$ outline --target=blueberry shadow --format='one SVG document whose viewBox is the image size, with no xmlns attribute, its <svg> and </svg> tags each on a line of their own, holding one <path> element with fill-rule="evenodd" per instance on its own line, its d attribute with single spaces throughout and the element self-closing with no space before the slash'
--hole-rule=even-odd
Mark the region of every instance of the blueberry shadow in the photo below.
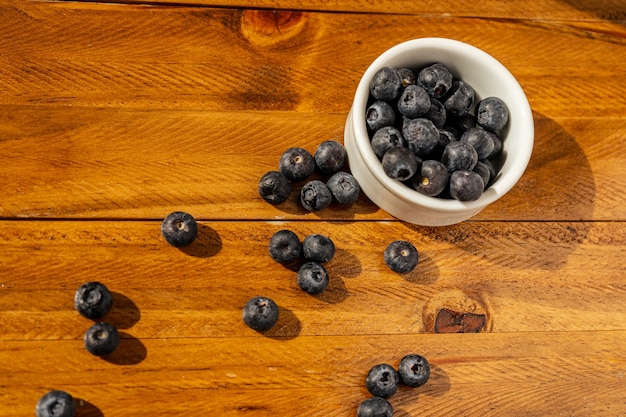
<svg viewBox="0 0 626 417">
<path fill-rule="evenodd" d="M 140 320 L 141 314 L 139 309 L 135 303 L 129 298 L 118 292 L 112 292 L 114 302 L 113 307 L 107 316 L 107 320 L 118 329 L 129 329 Z"/>
<path fill-rule="evenodd" d="M 349 297 L 349 293 L 344 282 L 341 277 L 329 270 L 329 285 L 322 293 L 312 296 L 318 299 L 329 304 L 336 304 L 342 302 Z"/>
<path fill-rule="evenodd" d="M 626 8 L 622 7 L 616 7 L 612 8 L 608 7 L 601 7 L 597 0 L 561 0 L 561 2 L 566 4 L 588 14 L 593 15 L 600 19 L 608 21 L 612 23 L 626 25 Z M 612 3 L 616 5 L 618 2 Z"/>
<path fill-rule="evenodd" d="M 279 306 L 279 317 L 277 323 L 269 330 L 261 333 L 266 337 L 278 340 L 290 340 L 296 338 L 300 333 L 302 329 L 302 323 L 292 311 L 286 308 Z"/>
<path fill-rule="evenodd" d="M 198 233 L 196 239 L 189 245 L 178 249 L 189 256 L 204 258 L 209 258 L 218 254 L 222 248 L 222 241 L 218 233 L 212 228 L 206 225 L 198 223 Z"/>
<path fill-rule="evenodd" d="M 439 269 L 435 261 L 427 253 L 420 251 L 418 264 L 413 271 L 406 273 L 398 273 L 402 278 L 411 283 L 423 285 L 430 285 L 435 283 L 439 277 Z"/>
<path fill-rule="evenodd" d="M 415 417 L 423 415 L 423 409 L 420 408 L 420 403 L 419 398 L 423 396 L 432 397 L 439 397 L 444 395 L 450 391 L 451 387 L 450 379 L 447 373 L 439 367 L 431 363 L 431 372 L 430 377 L 426 384 L 420 387 L 412 388 L 404 385 L 400 385 L 396 394 L 393 399 L 394 409 L 394 417 Z"/>
<path fill-rule="evenodd" d="M 78 398 L 76 400 L 76 410 L 75 417 L 104 417 L 103 412 L 96 406 L 88 401 Z"/>
<path fill-rule="evenodd" d="M 124 332 L 120 332 L 120 338 L 121 338 L 119 346 L 112 354 L 102 356 L 102 359 L 112 364 L 126 366 L 140 364 L 147 356 L 147 349 L 143 343 L 138 339 Z"/>
<path fill-rule="evenodd" d="M 362 266 L 360 260 L 354 255 L 345 249 L 337 248 L 333 259 L 331 260 L 333 273 L 346 278 L 354 278 L 360 275 L 362 271 Z"/>
</svg>

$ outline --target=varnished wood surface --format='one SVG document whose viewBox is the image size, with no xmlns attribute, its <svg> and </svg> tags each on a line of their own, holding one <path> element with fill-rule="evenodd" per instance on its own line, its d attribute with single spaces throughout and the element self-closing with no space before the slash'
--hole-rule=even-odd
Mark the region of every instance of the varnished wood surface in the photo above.
<svg viewBox="0 0 626 417">
<path fill-rule="evenodd" d="M 420 389 L 403 388 L 390 400 L 399 416 L 626 416 L 626 153 L 626 8 L 622 1 L 550 0 L 542 2 L 481 1 L 399 2 L 262 0 L 250 2 L 221 0 L 88 2 L 1 0 L 0 9 L 0 416 L 32 416 L 39 396 L 52 389 L 64 389 L 79 399 L 78 416 L 212 415 L 271 416 L 355 416 L 358 403 L 369 396 L 363 384 L 369 367 L 382 362 L 396 365 L 407 352 L 425 355 L 432 363 L 432 379 Z M 535 120 L 536 144 L 528 170 L 510 193 L 469 221 L 441 229 L 399 223 L 363 196 L 351 208 L 332 207 L 320 213 L 306 213 L 293 198 L 276 208 L 262 201 L 255 188 L 261 174 L 276 167 L 281 151 L 292 145 L 314 150 L 325 139 L 342 140 L 344 124 L 359 77 L 376 56 L 397 42 L 427 36 L 449 37 L 472 43 L 496 57 L 516 76 L 530 100 Z M 328 265 L 332 284 L 322 296 L 309 296 L 298 289 L 294 272 L 271 261 L 266 248 L 271 234 L 285 227 L 301 236 L 321 232 L 334 239 L 338 254 Z M 114 292 L 115 306 L 107 318 L 123 332 L 119 351 L 105 359 L 93 357 L 83 347 L 82 336 L 91 323 L 73 310 L 73 295 L 80 283 L 100 279 Z M 172 210 L 187 210 L 201 222 L 199 239 L 184 251 L 168 246 L 160 235 L 160 221 Z M 248 330 L 241 320 L 241 309 L 249 297 L 260 294 L 274 298 L 282 310 L 277 326 L 265 335 Z M 434 319 L 442 308 L 485 315 L 486 325 L 478 334 L 435 334 Z M 420 250 L 420 265 L 408 275 L 393 274 L 383 263 L 382 250 L 394 239 L 409 239 Z"/>
</svg>

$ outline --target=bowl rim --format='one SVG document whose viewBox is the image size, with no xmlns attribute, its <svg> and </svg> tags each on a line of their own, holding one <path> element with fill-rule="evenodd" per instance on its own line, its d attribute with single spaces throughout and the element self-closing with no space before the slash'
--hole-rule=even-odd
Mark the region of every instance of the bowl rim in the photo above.
<svg viewBox="0 0 626 417">
<path fill-rule="evenodd" d="M 429 37 L 409 40 L 396 45 L 385 51 L 372 62 L 361 78 L 356 90 L 353 106 L 356 113 L 354 119 L 354 131 L 356 148 L 376 180 L 387 190 L 397 197 L 416 205 L 443 212 L 464 212 L 483 208 L 497 200 L 511 189 L 522 176 L 530 160 L 534 143 L 534 121 L 529 102 L 520 84 L 505 66 L 488 53 L 468 43 L 448 38 Z M 507 95 L 512 96 L 517 104 L 515 114 L 511 115 L 523 126 L 527 126 L 527 146 L 520 147 L 513 160 L 508 162 L 507 172 L 499 174 L 499 178 L 485 190 L 479 199 L 466 202 L 427 196 L 415 191 L 399 181 L 391 178 L 386 175 L 370 144 L 369 136 L 364 117 L 355 117 L 359 114 L 365 114 L 369 96 L 369 84 L 375 73 L 399 55 L 403 55 L 421 49 L 443 49 L 449 54 L 472 60 L 488 68 L 508 85 Z"/>
</svg>

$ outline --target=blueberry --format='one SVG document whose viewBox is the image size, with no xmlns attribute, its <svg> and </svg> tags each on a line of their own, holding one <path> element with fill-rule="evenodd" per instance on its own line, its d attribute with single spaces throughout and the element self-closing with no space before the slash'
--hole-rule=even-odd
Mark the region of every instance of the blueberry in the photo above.
<svg viewBox="0 0 626 417">
<path fill-rule="evenodd" d="M 181 211 L 177 211 L 169 214 L 163 221 L 161 225 L 161 231 L 164 238 L 169 244 L 175 247 L 183 247 L 191 244 L 196 239 L 198 230 L 196 220 L 189 214 Z"/>
<path fill-rule="evenodd" d="M 444 105 L 438 100 L 430 98 L 431 103 L 430 107 L 424 117 L 432 121 L 433 123 L 438 129 L 442 129 L 445 125 L 447 120 L 447 112 Z"/>
<path fill-rule="evenodd" d="M 450 172 L 461 170 L 472 170 L 478 161 L 478 155 L 473 146 L 466 142 L 455 141 L 448 144 L 444 149 L 441 160 L 448 170 Z"/>
<path fill-rule="evenodd" d="M 508 121 L 509 115 L 508 109 L 504 101 L 496 97 L 488 97 L 478 102 L 476 108 L 476 114 L 477 124 L 487 130 L 498 133 L 504 128 Z"/>
<path fill-rule="evenodd" d="M 403 91 L 397 104 L 397 107 L 400 113 L 406 117 L 411 119 L 420 117 L 426 114 L 429 110 L 431 106 L 431 100 L 424 88 L 416 85 L 408 85 Z"/>
<path fill-rule="evenodd" d="M 445 99 L 444 104 L 448 113 L 457 117 L 462 117 L 467 115 L 474 101 L 474 92 L 471 86 L 467 83 L 461 80 L 455 80 L 452 85 L 449 96 Z"/>
<path fill-rule="evenodd" d="M 336 201 L 340 204 L 348 205 L 353 203 L 357 200 L 360 193 L 360 187 L 356 179 L 350 174 L 346 172 L 340 171 L 330 177 L 327 182 L 327 186 L 331 192 L 335 201 Z"/>
<path fill-rule="evenodd" d="M 390 126 L 394 125 L 396 116 L 394 109 L 387 101 L 376 101 L 369 106 L 366 110 L 366 123 L 370 130 L 374 132 L 379 129 L 385 126 Z"/>
<path fill-rule="evenodd" d="M 498 173 L 496 168 L 492 161 L 487 159 L 487 160 L 480 161 L 487 166 L 489 170 L 490 175 L 489 176 L 489 183 L 485 186 L 487 187 L 493 183 L 497 174 Z"/>
<path fill-rule="evenodd" d="M 487 159 L 492 159 L 499 155 L 501 153 L 502 147 L 502 141 L 500 137 L 496 134 L 492 132 L 487 131 L 487 132 L 491 137 L 494 143 L 494 149 L 492 153 L 488 156 L 487 155 Z"/>
<path fill-rule="evenodd" d="M 456 171 L 451 174 L 449 188 L 451 196 L 460 201 L 473 201 L 478 199 L 481 195 L 485 187 L 482 178 L 477 172 L 465 170 L 459 170 L 461 171 Z"/>
<path fill-rule="evenodd" d="M 474 115 L 468 113 L 464 116 L 459 118 L 455 118 L 451 120 L 451 123 L 456 130 L 461 134 L 467 130 L 476 127 L 476 120 Z"/>
<path fill-rule="evenodd" d="M 427 159 L 432 159 L 441 160 L 441 157 L 446 146 L 450 143 L 458 140 L 454 133 L 447 129 L 439 129 L 439 141 L 435 149 L 429 154 Z"/>
<path fill-rule="evenodd" d="M 392 126 L 385 126 L 376 131 L 373 135 L 371 141 L 371 145 L 375 153 L 380 160 L 388 150 L 393 147 L 400 146 L 405 146 L 405 141 L 400 130 Z"/>
<path fill-rule="evenodd" d="M 312 180 L 304 185 L 301 190 L 301 203 L 306 210 L 311 211 L 318 211 L 327 207 L 332 201 L 332 193 L 325 183 L 319 180 Z"/>
<path fill-rule="evenodd" d="M 41 397 L 36 406 L 36 417 L 74 417 L 75 415 L 76 403 L 73 397 L 65 391 L 59 390 L 54 390 L 47 393 Z"/>
<path fill-rule="evenodd" d="M 313 174 L 315 167 L 315 162 L 313 156 L 305 149 L 297 147 L 292 147 L 283 152 L 279 161 L 279 171 L 289 180 L 295 182 L 301 181 Z"/>
<path fill-rule="evenodd" d="M 357 412 L 357 417 L 393 417 L 394 413 L 393 407 L 386 399 L 379 397 L 371 397 L 361 402 L 358 407 Z"/>
<path fill-rule="evenodd" d="M 440 98 L 446 95 L 446 94 L 452 86 L 453 82 L 453 77 L 449 69 L 444 64 L 436 63 L 424 68 L 418 73 L 417 80 L 418 85 L 421 85 L 432 98 Z"/>
<path fill-rule="evenodd" d="M 390 365 L 384 363 L 373 366 L 368 373 L 365 384 L 368 391 L 376 397 L 389 398 L 395 394 L 397 390 L 399 381 L 399 376 L 396 370 Z"/>
<path fill-rule="evenodd" d="M 417 78 L 414 72 L 409 68 L 401 68 L 398 70 L 401 77 L 402 86 L 405 87 L 416 84 L 417 80 Z"/>
<path fill-rule="evenodd" d="M 280 230 L 273 234 L 269 242 L 269 253 L 271 258 L 275 261 L 282 264 L 289 264 L 301 258 L 303 253 L 302 248 L 302 244 L 296 234 L 289 230 Z"/>
<path fill-rule="evenodd" d="M 402 133 L 408 149 L 416 155 L 420 157 L 428 154 L 434 150 L 438 144 L 439 140 L 439 131 L 432 121 L 425 118 L 410 119 L 406 118 L 403 120 Z"/>
<path fill-rule="evenodd" d="M 325 174 L 332 174 L 338 172 L 344 165 L 346 158 L 346 151 L 342 144 L 334 140 L 328 140 L 321 143 L 316 150 L 314 155 L 314 159 L 319 171 Z"/>
<path fill-rule="evenodd" d="M 315 262 L 306 262 L 298 270 L 297 282 L 299 287 L 304 291 L 310 294 L 319 294 L 327 288 L 329 281 L 328 273 L 322 264 Z"/>
<path fill-rule="evenodd" d="M 106 286 L 99 282 L 94 281 L 85 283 L 78 288 L 75 294 L 74 301 L 75 309 L 83 316 L 90 319 L 99 319 L 105 316 L 109 311 L 113 304 L 113 299 L 112 295 Z"/>
<path fill-rule="evenodd" d="M 242 316 L 244 323 L 249 327 L 254 330 L 262 332 L 271 329 L 277 322 L 279 314 L 279 309 L 275 302 L 270 298 L 261 296 L 257 296 L 250 299 L 245 305 L 243 309 Z"/>
<path fill-rule="evenodd" d="M 391 178 L 402 181 L 410 179 L 417 171 L 420 161 L 409 149 L 402 147 L 396 147 L 388 150 L 383 157 L 382 162 L 382 166 L 385 173 Z"/>
<path fill-rule="evenodd" d="M 410 354 L 403 357 L 400 362 L 398 369 L 398 371 L 401 381 L 406 385 L 414 388 L 422 386 L 428 381 L 430 374 L 430 365 L 426 358 L 416 354 Z"/>
<path fill-rule="evenodd" d="M 479 160 L 488 158 L 493 153 L 495 146 L 493 138 L 487 131 L 480 127 L 474 127 L 467 130 L 461 135 L 460 140 L 462 142 L 466 142 L 473 146 L 477 153 Z"/>
<path fill-rule="evenodd" d="M 407 241 L 397 240 L 388 245 L 384 252 L 384 261 L 391 270 L 398 273 L 408 273 L 415 269 L 418 263 L 419 258 L 419 254 L 414 245 Z"/>
<path fill-rule="evenodd" d="M 379 100 L 392 101 L 398 98 L 402 89 L 402 77 L 397 69 L 390 67 L 384 67 L 379 70 L 376 73 L 373 77 L 370 83 L 370 92 L 373 97 Z"/>
<path fill-rule="evenodd" d="M 442 193 L 448 185 L 449 175 L 447 168 L 440 162 L 436 160 L 426 160 L 421 163 L 421 168 L 418 172 L 412 179 L 413 185 L 416 191 L 428 196 L 436 196 Z"/>
<path fill-rule="evenodd" d="M 483 180 L 483 182 L 486 189 L 490 181 L 491 175 L 491 171 L 489 166 L 484 162 L 486 160 L 479 160 L 473 169 L 473 171 L 478 173 L 481 177 Z"/>
<path fill-rule="evenodd" d="M 112 354 L 118 347 L 120 342 L 120 336 L 116 328 L 111 323 L 99 322 L 90 327 L 86 332 L 84 336 L 84 344 L 86 349 L 93 355 L 100 356 Z"/>
<path fill-rule="evenodd" d="M 322 263 L 330 261 L 335 256 L 335 246 L 332 240 L 327 236 L 319 234 L 311 234 L 305 238 L 302 245 L 304 258 L 311 261 Z"/>
<path fill-rule="evenodd" d="M 265 201 L 273 205 L 277 205 L 282 203 L 288 199 L 292 190 L 289 180 L 281 173 L 277 171 L 270 171 L 263 175 L 260 180 L 258 186 L 258 192 Z"/>
</svg>

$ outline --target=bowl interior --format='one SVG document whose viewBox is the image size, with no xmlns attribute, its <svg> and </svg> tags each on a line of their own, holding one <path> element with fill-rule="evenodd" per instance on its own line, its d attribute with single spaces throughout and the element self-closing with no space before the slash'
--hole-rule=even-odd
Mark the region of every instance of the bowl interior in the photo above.
<svg viewBox="0 0 626 417">
<path fill-rule="evenodd" d="M 356 142 L 359 152 L 372 171 L 377 180 L 398 197 L 409 200 L 415 204 L 443 211 L 464 211 L 486 206 L 505 194 L 520 178 L 529 162 L 534 140 L 534 127 L 531 109 L 527 99 L 520 85 L 510 72 L 498 61 L 485 52 L 468 44 L 450 39 L 434 38 L 423 38 L 405 42 L 390 49 L 379 56 L 366 71 L 357 88 L 354 101 Z M 371 147 L 365 120 L 365 111 L 368 104 L 370 80 L 378 70 L 386 66 L 399 68 L 406 67 L 414 69 L 423 67 L 439 61 L 449 67 L 455 77 L 462 79 L 471 85 L 476 95 L 474 103 L 485 97 L 494 96 L 501 98 L 508 106 L 510 115 L 509 122 L 502 135 L 503 145 L 501 156 L 494 162 L 500 169 L 495 181 L 482 195 L 478 200 L 469 202 L 425 196 L 415 191 L 398 181 L 390 178 L 385 174 L 379 161 Z"/>
</svg>

